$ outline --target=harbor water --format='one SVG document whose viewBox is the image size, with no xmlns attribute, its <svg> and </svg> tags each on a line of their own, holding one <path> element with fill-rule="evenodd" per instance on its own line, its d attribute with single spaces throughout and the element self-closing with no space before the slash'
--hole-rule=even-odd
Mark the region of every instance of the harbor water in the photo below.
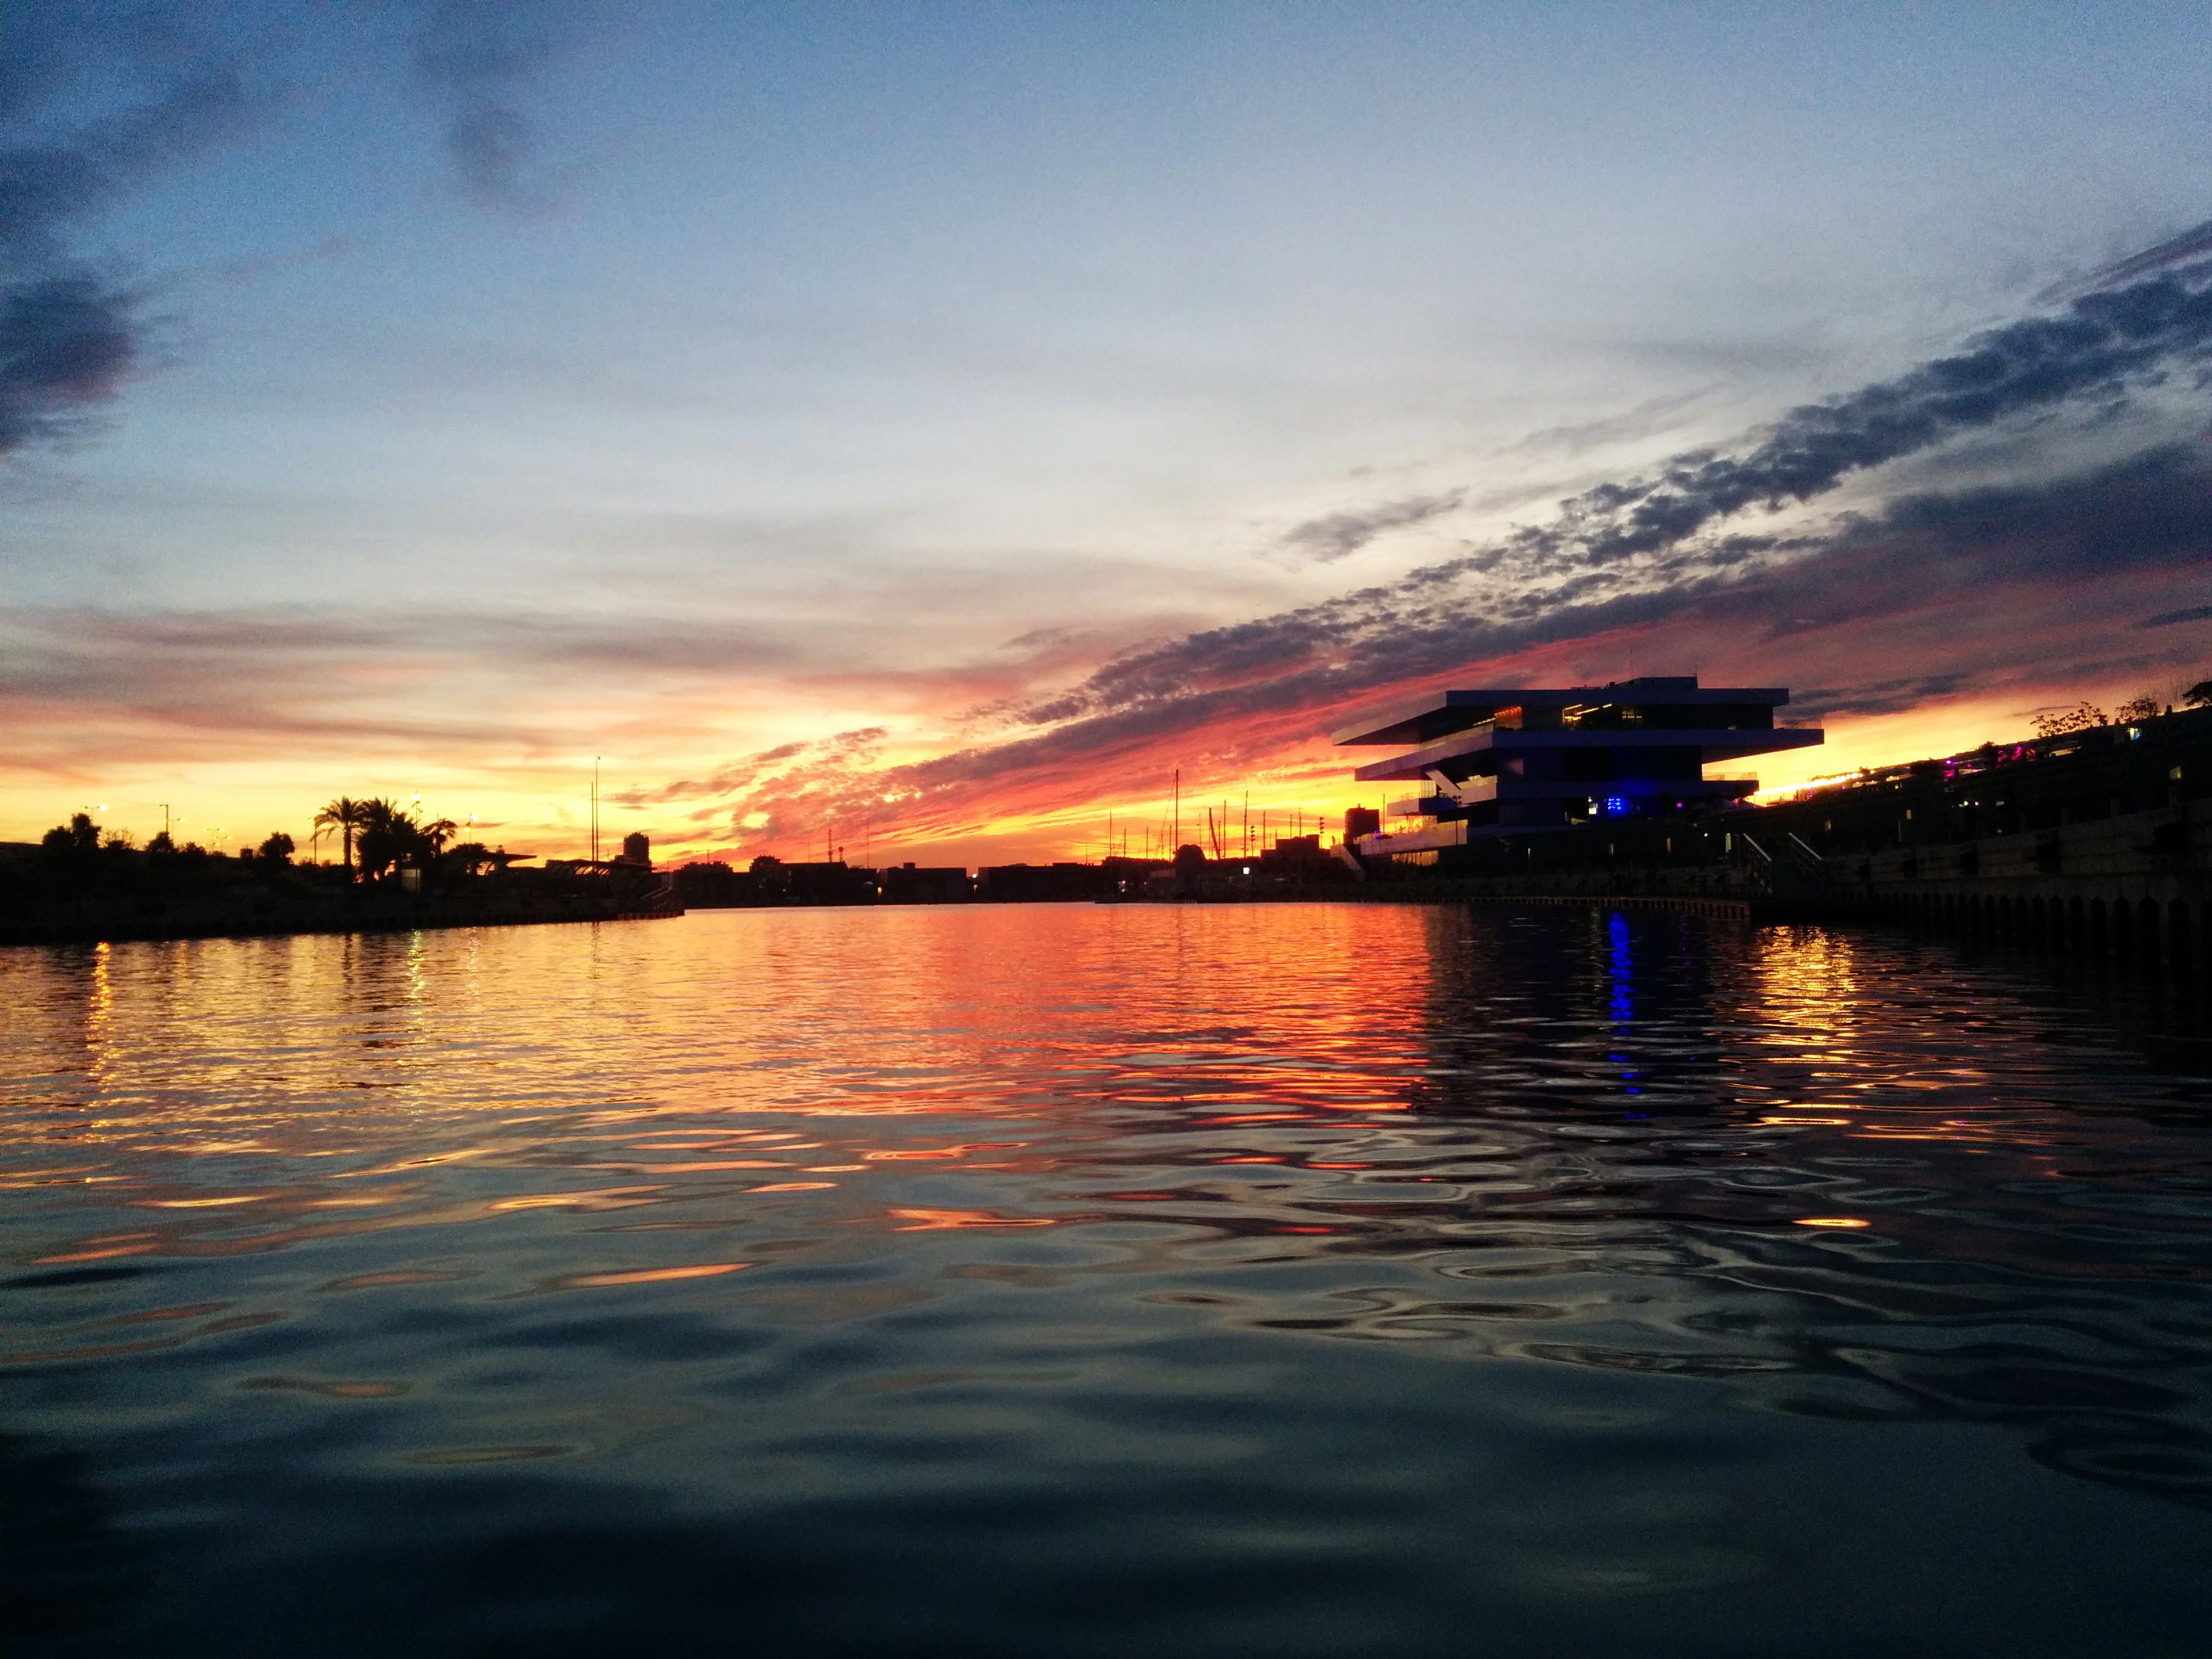
<svg viewBox="0 0 2212 1659">
<path fill-rule="evenodd" d="M 1763 1655 L 2198 1655 L 2212 1626 L 2212 1063 L 2202 992 L 2166 978 L 1932 937 L 1570 907 L 1003 906 L 694 913 L 676 921 L 0 951 L 0 1609 L 9 1652 L 123 1654 Z"/>
</svg>

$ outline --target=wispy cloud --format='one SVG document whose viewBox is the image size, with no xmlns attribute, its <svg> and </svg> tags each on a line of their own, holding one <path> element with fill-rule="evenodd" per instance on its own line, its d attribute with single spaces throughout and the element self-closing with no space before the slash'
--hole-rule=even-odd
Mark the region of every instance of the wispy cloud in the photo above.
<svg viewBox="0 0 2212 1659">
<path fill-rule="evenodd" d="M 2177 235 L 2101 268 L 2085 277 L 2057 286 L 2042 296 L 2046 302 L 2068 298 L 2092 291 L 2125 286 L 2154 272 L 2212 258 L 2212 221 L 2206 221 Z"/>
<path fill-rule="evenodd" d="M 463 198 L 480 208 L 524 217 L 540 217 L 557 205 L 559 181 L 547 158 L 536 124 L 522 106 L 522 95 L 541 72 L 568 50 L 574 40 L 572 8 L 558 5 L 512 6 L 475 3 L 473 0 L 441 0 L 424 21 L 416 39 L 412 62 L 418 76 L 442 112 L 445 151 L 453 185 Z"/>
<path fill-rule="evenodd" d="M 55 140 L 27 141 L 28 118 L 19 121 L 0 145 L 0 246 L 11 261 L 42 262 L 59 256 L 61 233 L 102 215 L 153 178 L 249 131 L 264 112 L 236 64 L 219 64 L 191 69 L 175 76 L 130 109 L 89 122 Z"/>
<path fill-rule="evenodd" d="M 612 617 L 507 611 L 396 611 L 368 615 L 300 606 L 279 610 L 143 613 L 123 611 L 0 609 L 0 696 L 59 698 L 121 707 L 185 706 L 232 709 L 246 720 L 278 701 L 295 708 L 358 699 L 357 682 L 382 681 L 386 697 L 407 681 L 451 682 L 456 675 L 485 675 L 520 681 L 582 671 L 619 677 L 626 685 L 665 685 L 684 680 L 786 673 L 802 663 L 796 643 L 780 630 L 667 617 Z"/>
<path fill-rule="evenodd" d="M 1287 550 L 1319 562 L 1333 562 L 1353 555 L 1387 532 L 1418 526 L 1449 514 L 1461 505 L 1466 492 L 1453 490 L 1437 495 L 1409 496 L 1364 508 L 1322 516 L 1296 526 L 1283 537 L 1283 545 Z"/>
</svg>

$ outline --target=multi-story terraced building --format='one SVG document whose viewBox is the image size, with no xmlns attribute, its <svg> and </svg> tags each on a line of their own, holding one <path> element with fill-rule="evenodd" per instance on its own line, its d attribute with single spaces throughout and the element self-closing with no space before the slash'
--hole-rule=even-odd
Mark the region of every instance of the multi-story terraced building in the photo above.
<svg viewBox="0 0 2212 1659">
<path fill-rule="evenodd" d="M 1416 782 L 1419 793 L 1389 803 L 1385 821 L 1419 819 L 1413 827 L 1358 837 L 1356 850 L 1370 857 L 1430 854 L 1483 838 L 1555 830 L 1594 819 L 1663 817 L 1705 812 L 1751 794 L 1759 784 L 1747 775 L 1706 776 L 1706 769 L 1756 755 L 1819 744 L 1825 735 L 1818 729 L 1777 727 L 1774 712 L 1790 696 L 1781 688 L 1701 688 L 1693 677 L 1644 677 L 1593 688 L 1449 690 L 1377 713 L 1332 734 L 1338 744 L 1395 747 L 1400 752 L 1357 769 L 1359 781 Z"/>
</svg>

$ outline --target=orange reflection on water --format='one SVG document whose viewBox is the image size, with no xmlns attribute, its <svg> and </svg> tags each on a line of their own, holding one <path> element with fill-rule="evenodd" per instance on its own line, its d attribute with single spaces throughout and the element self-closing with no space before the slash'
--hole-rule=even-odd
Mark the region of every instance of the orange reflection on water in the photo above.
<svg viewBox="0 0 2212 1659">
<path fill-rule="evenodd" d="M 743 1270 L 754 1265 L 750 1262 L 737 1261 L 684 1265 L 636 1270 L 615 1271 L 567 1275 L 554 1281 L 558 1289 L 601 1288 L 712 1278 Z"/>
<path fill-rule="evenodd" d="M 576 1190 L 516 1196 L 492 1200 L 488 1206 L 492 1212 L 508 1212 L 542 1208 L 595 1211 L 623 1208 L 653 1201 L 653 1195 L 667 1190 L 659 1185 Z"/>
<path fill-rule="evenodd" d="M 387 1399 L 407 1393 L 407 1384 L 392 1382 L 358 1380 L 328 1381 L 317 1379 L 280 1376 L 247 1378 L 238 1386 L 254 1391 L 300 1392 L 338 1400 Z"/>
<path fill-rule="evenodd" d="M 325 1291 L 333 1292 L 453 1281 L 461 1277 L 459 1273 L 406 1270 L 397 1270 L 359 1274 L 333 1281 L 321 1287 Z"/>
<path fill-rule="evenodd" d="M 160 1247 L 151 1240 L 142 1243 L 98 1247 L 40 1255 L 33 1258 L 34 1265 L 62 1265 L 100 1261 L 150 1254 Z"/>
<path fill-rule="evenodd" d="M 978 1210 L 895 1207 L 886 1212 L 906 1224 L 891 1229 L 896 1231 L 923 1231 L 977 1229 L 1047 1227 L 1056 1224 L 1057 1218 L 1009 1217 Z"/>
<path fill-rule="evenodd" d="M 673 1173 L 691 1173 L 720 1171 L 753 1171 L 791 1168 L 790 1164 L 781 1160 L 728 1159 L 725 1160 L 696 1160 L 681 1162 L 651 1160 L 623 1164 L 604 1163 L 589 1166 L 596 1169 L 621 1170 L 634 1172 Z"/>
<path fill-rule="evenodd" d="M 860 1156 L 870 1162 L 888 1162 L 964 1159 L 977 1152 L 992 1152 L 1018 1149 L 1027 1143 L 1011 1141 L 969 1144 L 962 1143 L 942 1146 L 900 1149 L 879 1149 L 863 1152 Z"/>
<path fill-rule="evenodd" d="M 114 1184 L 104 1204 L 77 1206 L 78 1237 L 46 1237 L 34 1260 L 61 1266 L 139 1255 L 214 1259 L 424 1229 L 571 1225 L 564 1218 L 666 1206 L 672 1227 L 716 1224 L 745 1197 L 850 1191 L 838 1220 L 910 1231 L 1038 1227 L 1068 1217 L 900 1200 L 902 1182 L 945 1173 L 1048 1185 L 1070 1158 L 1069 1129 L 1094 1112 L 1130 1113 L 1212 1139 L 1178 1161 L 1205 1169 L 1219 1155 L 1279 1166 L 1274 1133 L 1316 1123 L 1360 1136 L 1407 1112 L 1406 1070 L 1425 1058 L 1407 1034 L 1433 969 L 1426 913 L 1393 907 L 1314 906 L 1268 911 L 999 908 L 938 911 L 708 914 L 665 926 L 204 941 L 19 959 L 40 1025 L 11 1036 L 12 1063 L 52 1079 L 56 1049 L 75 1050 L 77 1069 L 46 1089 L 47 1115 L 0 1115 L 7 1185 Z M 127 1207 L 175 1218 L 155 1234 L 122 1232 Z M 1137 1180 L 1152 1210 L 1190 1195 Z M 719 1184 L 715 1177 L 787 1172 L 805 1178 Z M 945 1139 L 961 1120 L 993 1119 L 984 1133 Z M 346 1284 L 434 1282 L 356 1274 Z"/>
</svg>

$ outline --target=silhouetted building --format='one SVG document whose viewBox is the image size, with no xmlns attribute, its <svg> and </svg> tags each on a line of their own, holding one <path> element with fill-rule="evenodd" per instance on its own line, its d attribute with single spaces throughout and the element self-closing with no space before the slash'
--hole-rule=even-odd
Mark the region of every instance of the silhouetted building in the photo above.
<svg viewBox="0 0 2212 1659">
<path fill-rule="evenodd" d="M 650 843 L 648 836 L 644 832 L 632 832 L 623 837 L 621 854 L 614 862 L 651 868 Z"/>
<path fill-rule="evenodd" d="M 1345 836 L 1347 842 L 1355 842 L 1363 836 L 1374 835 L 1381 830 L 1381 813 L 1376 809 L 1360 806 L 1348 808 L 1345 818 Z M 1364 770 L 1359 775 L 1365 776 Z"/>
<path fill-rule="evenodd" d="M 684 865 L 673 874 L 674 890 L 679 902 L 687 908 L 734 908 L 759 902 L 759 884 L 751 873 L 736 872 L 720 860 Z"/>
<path fill-rule="evenodd" d="M 890 866 L 878 872 L 882 895 L 885 902 L 903 904 L 963 902 L 974 897 L 974 884 L 965 868 L 919 866 L 910 861 L 900 866 Z"/>
<path fill-rule="evenodd" d="M 854 870 L 841 860 L 787 863 L 769 854 L 755 858 L 750 870 L 757 881 L 761 902 L 805 905 L 853 904 L 872 902 L 878 895 L 871 872 Z"/>
<path fill-rule="evenodd" d="M 1064 860 L 1047 866 L 1034 866 L 1024 863 L 979 869 L 975 896 L 985 902 L 1016 902 L 1094 900 L 1117 891 L 1117 882 L 1099 866 Z"/>
<path fill-rule="evenodd" d="M 1333 734 L 1338 744 L 1396 747 L 1401 752 L 1356 769 L 1358 780 L 1419 782 L 1421 793 L 1389 804 L 1390 816 L 1421 821 L 1402 833 L 1352 835 L 1348 813 L 1346 835 L 1364 856 L 1428 854 L 1481 839 L 1564 829 L 1593 820 L 1680 817 L 1742 799 L 1759 787 L 1751 775 L 1706 777 L 1706 766 L 1823 742 L 1819 730 L 1777 728 L 1773 711 L 1789 698 L 1779 688 L 1701 688 L 1694 677 L 1644 677 L 1598 687 L 1449 690 L 1376 714 Z"/>
<path fill-rule="evenodd" d="M 1126 894 L 1141 891 L 1153 875 L 1170 867 L 1167 860 L 1149 857 L 1114 854 L 1104 858 L 1098 867 L 1112 891 Z"/>
</svg>

